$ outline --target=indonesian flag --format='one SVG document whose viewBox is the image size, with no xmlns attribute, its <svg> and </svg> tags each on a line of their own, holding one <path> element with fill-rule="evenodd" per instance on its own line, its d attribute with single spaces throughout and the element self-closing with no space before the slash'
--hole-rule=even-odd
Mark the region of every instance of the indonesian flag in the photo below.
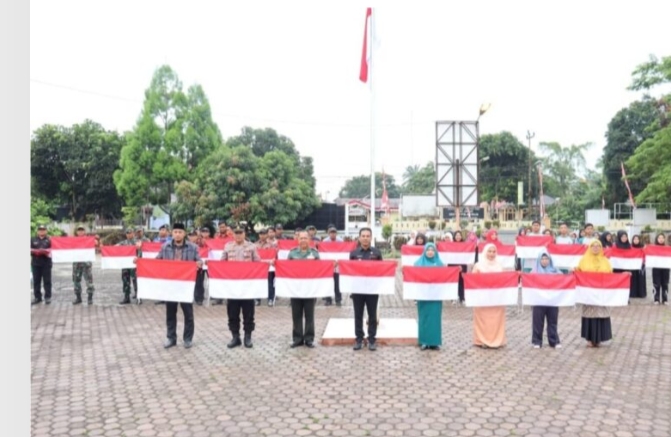
<svg viewBox="0 0 671 437">
<path fill-rule="evenodd" d="M 277 250 L 273 248 L 268 248 L 270 249 L 257 249 L 257 251 L 261 260 L 273 260 L 277 259 Z M 271 265 L 269 267 L 269 271 L 275 271 L 275 267 Z"/>
<path fill-rule="evenodd" d="M 628 182 L 623 162 L 621 160 L 621 165 L 622 177 L 623 179 L 628 192 L 629 199 L 633 209 L 636 209 L 636 205 L 629 185 Z"/>
<path fill-rule="evenodd" d="M 640 270 L 642 267 L 644 256 L 645 256 L 643 250 L 637 248 L 623 249 L 612 246 L 606 255 L 610 260 L 611 265 L 613 269 L 628 270 L 633 271 Z"/>
<path fill-rule="evenodd" d="M 554 267 L 568 269 L 575 269 L 579 263 L 582 257 L 586 252 L 588 248 L 584 245 L 576 244 L 549 244 L 547 248 L 548 252 L 552 259 Z"/>
<path fill-rule="evenodd" d="M 369 65 L 371 60 L 372 50 L 372 43 L 373 37 L 372 33 L 373 29 L 372 20 L 372 8 L 367 8 L 366 13 L 364 36 L 363 45 L 359 78 L 362 82 L 367 83 L 368 79 Z"/>
<path fill-rule="evenodd" d="M 298 247 L 299 243 L 295 240 L 278 240 L 278 260 L 287 260 L 289 252 L 293 249 Z M 310 240 L 310 247 L 315 249 L 315 242 Z"/>
<path fill-rule="evenodd" d="M 546 247 L 552 243 L 552 237 L 544 235 L 545 236 L 518 236 L 516 240 L 516 254 L 519 259 L 537 259 L 541 252 L 547 250 Z"/>
<path fill-rule="evenodd" d="M 662 268 L 671 269 L 671 246 L 652 245 L 648 245 L 644 248 L 645 258 L 645 263 L 647 268 Z"/>
<path fill-rule="evenodd" d="M 609 273 L 575 272 L 574 274 L 576 281 L 576 303 L 601 306 L 627 306 L 629 298 L 631 273 Z"/>
<path fill-rule="evenodd" d="M 523 305 L 560 307 L 561 306 L 574 306 L 576 299 L 576 281 L 574 275 L 552 274 L 524 273 L 522 276 L 522 299 Z"/>
<path fill-rule="evenodd" d="M 499 244 L 497 247 L 497 261 L 501 264 L 504 269 L 509 270 L 515 270 L 515 255 L 516 247 L 512 245 Z M 487 243 L 480 243 L 478 246 L 479 257 L 484 257 L 483 251 L 484 247 Z"/>
<path fill-rule="evenodd" d="M 213 260 L 221 260 L 223 253 L 224 248 L 227 243 L 234 240 L 230 239 L 226 239 L 218 238 L 216 239 L 209 239 L 205 241 L 205 243 L 209 250 L 209 254 L 208 259 Z"/>
<path fill-rule="evenodd" d="M 93 262 L 96 260 L 95 249 L 95 237 L 89 236 L 83 236 L 81 237 L 51 237 L 51 256 L 53 263 Z"/>
<path fill-rule="evenodd" d="M 389 295 L 395 294 L 395 278 L 398 265 L 397 261 L 339 261 L 338 264 L 340 271 L 340 288 L 342 293 L 356 294 Z"/>
<path fill-rule="evenodd" d="M 427 300 L 431 301 L 454 300 L 459 300 L 458 291 L 459 276 L 462 270 L 458 267 L 415 267 L 405 266 L 403 269 L 403 299 L 408 300 Z"/>
<path fill-rule="evenodd" d="M 207 260 L 209 255 L 209 248 L 207 247 L 199 247 L 198 249 L 200 258 L 203 260 Z M 206 262 L 203 262 L 203 264 L 202 269 L 206 270 L 210 270 L 209 269 Z"/>
<path fill-rule="evenodd" d="M 475 263 L 475 258 L 476 242 L 462 242 L 458 243 L 452 242 L 439 242 L 437 245 L 439 256 L 443 263 L 450 265 L 471 265 Z"/>
<path fill-rule="evenodd" d="M 175 302 L 192 303 L 194 298 L 194 291 L 197 269 L 197 264 L 193 261 L 161 260 L 140 258 L 137 262 L 138 299 L 146 299 Z"/>
<path fill-rule="evenodd" d="M 209 279 L 209 293 L 211 298 L 224 299 L 255 299 L 266 298 L 268 295 L 268 264 L 263 262 L 208 261 L 209 267 L 208 271 Z"/>
<path fill-rule="evenodd" d="M 414 266 L 415 262 L 420 258 L 424 250 L 424 246 L 418 246 L 402 245 L 401 250 L 401 254 L 402 266 Z"/>
<path fill-rule="evenodd" d="M 296 298 L 309 298 L 330 297 L 333 293 L 333 262 L 326 260 L 282 260 L 276 262 L 276 276 L 275 280 L 276 294 L 279 297 Z"/>
<path fill-rule="evenodd" d="M 349 260 L 350 251 L 351 252 L 355 250 L 357 246 L 357 242 L 330 242 L 322 241 L 319 246 L 319 254 L 321 259 L 326 260 Z"/>
<path fill-rule="evenodd" d="M 517 305 L 518 301 L 519 281 L 519 276 L 518 272 L 503 272 L 499 273 L 466 273 L 461 276 L 463 276 L 465 295 L 465 303 L 467 307 L 483 307 L 513 305 Z"/>
<path fill-rule="evenodd" d="M 155 259 L 160 251 L 164 243 L 156 242 L 142 242 L 141 248 L 142 254 L 142 258 L 149 259 Z"/>
<path fill-rule="evenodd" d="M 112 270 L 117 269 L 135 269 L 136 265 L 133 263 L 133 259 L 137 256 L 136 247 L 134 246 L 103 246 L 101 249 L 101 266 L 103 270 L 108 269 Z"/>
</svg>

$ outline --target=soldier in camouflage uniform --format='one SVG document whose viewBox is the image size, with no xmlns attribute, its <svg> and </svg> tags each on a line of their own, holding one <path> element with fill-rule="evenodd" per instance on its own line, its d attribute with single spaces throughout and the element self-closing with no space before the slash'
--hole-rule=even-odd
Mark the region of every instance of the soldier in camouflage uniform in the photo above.
<svg viewBox="0 0 671 437">
<path fill-rule="evenodd" d="M 81 295 L 82 293 L 82 275 L 87 283 L 87 296 L 88 294 L 87 304 L 90 305 L 93 303 L 93 299 L 94 287 L 92 273 L 92 262 L 77 262 L 73 264 L 73 277 L 74 289 L 76 298 L 73 302 L 73 305 L 77 305 L 82 303 Z M 85 236 L 85 229 L 83 226 L 79 226 L 76 231 L 76 236 L 80 237 Z"/>
<path fill-rule="evenodd" d="M 131 303 L 130 297 L 131 285 L 131 280 L 133 284 L 134 297 L 137 297 L 137 286 L 136 269 L 122 269 L 122 279 L 124 299 L 118 304 L 123 305 Z M 126 239 L 116 245 L 121 246 L 137 246 L 134 236 L 134 232 L 132 228 L 126 228 Z"/>
</svg>

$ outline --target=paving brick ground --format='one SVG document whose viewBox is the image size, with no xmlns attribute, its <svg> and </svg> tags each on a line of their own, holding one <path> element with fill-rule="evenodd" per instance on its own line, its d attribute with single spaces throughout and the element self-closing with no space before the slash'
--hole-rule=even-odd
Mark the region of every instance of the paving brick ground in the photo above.
<svg viewBox="0 0 671 437">
<path fill-rule="evenodd" d="M 177 347 L 164 351 L 165 307 L 146 302 L 142 305 L 117 306 L 122 296 L 120 273 L 102 272 L 97 264 L 94 273 L 96 292 L 94 305 L 71 306 L 73 295 L 69 266 L 54 268 L 54 301 L 31 308 L 32 432 L 33 437 L 55 436 L 198 437 L 227 436 L 495 436 L 668 437 L 671 433 L 671 307 L 652 306 L 650 299 L 633 301 L 631 306 L 612 311 L 614 342 L 600 349 L 588 349 L 580 337 L 580 310 L 561 309 L 559 327 L 563 350 L 530 347 L 531 325 L 530 310 L 509 309 L 507 321 L 508 346 L 500 350 L 483 350 L 472 347 L 472 310 L 445 304 L 443 314 L 443 348 L 439 351 L 420 351 L 417 347 L 400 346 L 355 352 L 349 347 L 288 348 L 291 338 L 290 309 L 286 300 L 274 308 L 257 307 L 254 348 L 225 349 L 229 337 L 224 306 L 195 307 L 196 330 L 193 349 L 184 349 L 180 339 Z M 416 317 L 415 305 L 397 295 L 382 298 L 382 317 Z M 316 326 L 318 338 L 323 332 L 329 317 L 352 317 L 352 307 L 348 301 L 342 308 L 318 306 Z M 181 309 L 178 316 L 178 334 L 183 328 Z"/>
</svg>

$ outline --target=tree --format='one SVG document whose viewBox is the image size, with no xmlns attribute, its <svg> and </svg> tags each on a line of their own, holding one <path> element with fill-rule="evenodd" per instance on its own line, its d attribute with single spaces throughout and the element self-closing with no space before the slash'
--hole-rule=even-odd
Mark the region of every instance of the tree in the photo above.
<svg viewBox="0 0 671 437">
<path fill-rule="evenodd" d="M 370 197 L 370 175 L 360 175 L 347 180 L 339 193 L 339 197 L 344 198 L 354 198 L 361 199 L 366 197 Z M 387 192 L 389 198 L 399 198 L 401 193 L 400 189 L 396 184 L 392 175 L 385 175 Z M 375 176 L 376 198 L 380 198 L 382 194 L 383 186 L 382 182 L 384 174 L 376 172 Z"/>
<path fill-rule="evenodd" d="M 416 166 L 406 168 L 406 172 L 404 175 L 403 194 L 409 194 L 429 195 L 435 190 L 436 184 L 436 175 L 434 163 L 430 161 L 422 168 L 416 171 Z M 406 174 L 409 177 L 406 179 Z"/>
<path fill-rule="evenodd" d="M 648 90 L 658 85 L 667 83 L 671 83 L 671 56 L 662 57 L 661 61 L 656 57 L 651 55 L 648 62 L 638 65 L 632 73 L 633 78 L 628 90 Z"/>
<path fill-rule="evenodd" d="M 420 170 L 420 165 L 416 164 L 411 166 L 407 166 L 403 175 L 403 184 L 404 184 L 411 180 Z"/>
</svg>

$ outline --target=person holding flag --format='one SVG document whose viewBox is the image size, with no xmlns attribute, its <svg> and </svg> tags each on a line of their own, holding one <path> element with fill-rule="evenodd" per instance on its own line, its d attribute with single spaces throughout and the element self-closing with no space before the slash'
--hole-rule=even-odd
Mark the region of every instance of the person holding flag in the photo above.
<svg viewBox="0 0 671 437">
<path fill-rule="evenodd" d="M 547 319 L 547 336 L 550 347 L 555 348 L 561 348 L 560 340 L 558 334 L 558 320 L 559 308 L 551 306 L 534 306 L 532 318 L 532 344 L 534 348 L 542 348 L 543 328 Z M 561 274 L 562 272 L 554 267 L 551 256 L 544 252 L 539 255 L 534 268 L 532 272 L 538 274 Z"/>
<path fill-rule="evenodd" d="M 505 306 L 493 306 L 489 307 L 473 307 L 474 334 L 474 345 L 486 348 L 499 348 L 505 346 L 506 342 L 505 328 L 506 322 L 506 310 Z M 484 256 L 473 267 L 472 273 L 492 273 L 503 272 L 503 267 L 497 260 L 497 248 L 493 243 L 489 243 L 484 246 L 482 253 Z"/>
<path fill-rule="evenodd" d="M 92 272 L 92 262 L 75 262 L 73 265 L 73 280 L 75 295 L 75 300 L 73 301 L 73 305 L 77 305 L 82 303 L 81 294 L 82 296 L 82 275 L 85 280 L 87 285 L 87 304 L 90 305 L 93 303 L 93 298 L 94 288 Z M 76 230 L 76 236 L 81 237 L 85 236 L 86 232 L 85 228 L 83 226 L 79 226 Z"/>
<path fill-rule="evenodd" d="M 442 330 L 441 326 L 442 318 L 442 301 L 431 301 L 417 300 L 418 318 L 418 340 L 421 351 L 429 349 L 438 350 L 442 344 Z M 421 256 L 414 264 L 414 266 L 423 267 L 445 267 L 438 254 L 437 248 L 434 243 L 427 243 Z"/>
<path fill-rule="evenodd" d="M 131 303 L 130 297 L 131 287 L 131 281 L 134 292 L 134 298 L 137 298 L 137 283 L 136 269 L 121 269 L 122 283 L 122 287 L 124 296 L 123 300 L 118 305 L 125 305 Z M 126 228 L 126 239 L 115 245 L 118 246 L 137 246 L 137 244 L 133 228 Z"/>
<path fill-rule="evenodd" d="M 52 269 L 53 263 L 51 257 L 51 241 L 47 234 L 47 227 L 41 223 L 37 228 L 37 236 L 31 238 L 31 265 L 33 280 L 33 288 L 34 298 L 31 305 L 36 305 L 43 301 L 41 292 L 42 284 L 44 285 L 44 300 L 45 304 L 50 304 L 52 291 Z"/>
<path fill-rule="evenodd" d="M 666 268 L 652 268 L 652 279 L 654 290 L 654 304 L 657 305 L 661 303 L 664 305 L 668 305 L 668 293 L 670 269 Z M 655 245 L 660 246 L 666 246 L 666 238 L 664 233 L 659 233 L 655 239 Z"/>
<path fill-rule="evenodd" d="M 609 307 L 592 305 L 582 305 L 582 311 L 581 336 L 588 341 L 588 347 L 597 347 L 603 342 L 612 339 L 612 332 Z M 589 244 L 589 248 L 574 271 L 584 272 L 612 273 L 613 270 L 609 260 L 604 255 L 602 245 L 599 240 L 595 239 Z"/>
<path fill-rule="evenodd" d="M 316 298 L 295 298 L 291 297 L 291 302 L 293 325 L 293 341 L 290 347 L 293 348 L 304 345 L 309 348 L 314 348 L 315 327 L 314 314 L 316 303 Z M 288 260 L 319 260 L 319 255 L 318 251 L 310 247 L 310 237 L 307 231 L 301 231 L 298 235 L 299 246 L 291 250 L 288 255 Z M 303 324 L 303 319 L 305 319 L 305 330 Z"/>
</svg>

